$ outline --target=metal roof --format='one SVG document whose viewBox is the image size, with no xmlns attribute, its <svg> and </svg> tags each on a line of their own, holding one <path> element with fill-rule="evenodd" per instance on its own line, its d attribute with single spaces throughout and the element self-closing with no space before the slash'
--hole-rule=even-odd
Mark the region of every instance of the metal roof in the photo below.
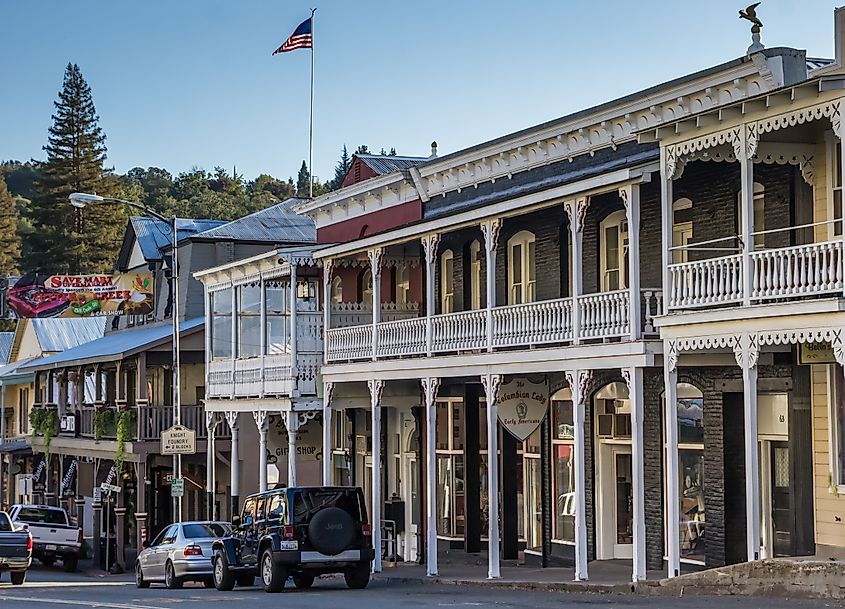
<svg viewBox="0 0 845 609">
<path fill-rule="evenodd" d="M 156 218 L 139 216 L 132 216 L 130 220 L 137 242 L 145 259 L 149 261 L 155 261 L 162 260 L 163 256 L 162 252 L 171 245 L 172 235 L 170 224 L 166 224 Z M 213 228 L 226 224 L 225 220 L 189 219 L 177 218 L 177 239 L 181 240 Z"/>
<path fill-rule="evenodd" d="M 4 364 L 8 363 L 14 337 L 14 332 L 0 332 L 0 364 Z"/>
<path fill-rule="evenodd" d="M 55 318 L 33 319 L 31 321 L 42 351 L 49 353 L 64 351 L 103 337 L 108 320 L 106 317 L 91 317 L 89 318 Z"/>
<path fill-rule="evenodd" d="M 5 384 L 12 384 L 24 381 L 28 381 L 32 379 L 34 373 L 28 372 L 30 373 L 19 372 L 18 369 L 31 362 L 40 358 L 34 357 L 30 357 L 0 367 L 0 385 Z"/>
<path fill-rule="evenodd" d="M 47 357 L 37 359 L 20 368 L 21 371 L 45 370 L 60 367 L 120 360 L 127 356 L 168 341 L 172 335 L 172 323 L 161 323 L 111 333 L 95 340 Z M 204 316 L 181 322 L 180 335 L 197 330 L 204 326 Z"/>
<path fill-rule="evenodd" d="M 195 239 L 257 241 L 273 243 L 316 243 L 316 230 L 314 222 L 306 216 L 298 214 L 293 210 L 294 206 L 303 203 L 305 199 L 291 198 L 259 211 L 195 235 Z"/>
<path fill-rule="evenodd" d="M 398 156 L 388 155 L 365 154 L 355 154 L 354 156 L 358 158 L 378 174 L 381 175 L 398 170 L 404 170 L 420 164 L 429 159 L 425 157 Z"/>
</svg>

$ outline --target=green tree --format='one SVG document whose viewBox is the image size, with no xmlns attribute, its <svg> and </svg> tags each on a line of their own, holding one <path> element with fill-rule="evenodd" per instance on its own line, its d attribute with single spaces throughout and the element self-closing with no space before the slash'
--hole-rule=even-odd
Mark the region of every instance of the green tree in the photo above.
<svg viewBox="0 0 845 609">
<path fill-rule="evenodd" d="M 49 129 L 48 144 L 43 148 L 47 154 L 47 160 L 40 164 L 40 172 L 35 181 L 35 195 L 29 208 L 34 231 L 24 251 L 24 270 L 42 270 L 46 272 L 72 272 L 93 273 L 111 271 L 120 243 L 120 237 L 115 227 L 125 225 L 125 213 L 120 206 L 105 204 L 91 205 L 80 211 L 69 205 L 68 195 L 74 192 L 94 193 L 111 196 L 109 189 L 117 189 L 118 184 L 104 180 L 104 162 L 106 158 L 105 136 L 100 127 L 90 88 L 76 64 L 68 64 L 64 75 L 63 86 L 54 105 L 53 125 Z"/>
<path fill-rule="evenodd" d="M 310 173 L 306 162 L 303 160 L 299 170 L 296 185 L 296 193 L 298 197 L 309 197 L 309 187 Z"/>
<path fill-rule="evenodd" d="M 21 240 L 17 231 L 18 227 L 18 216 L 16 204 L 8 189 L 2 173 L 0 171 L 0 275 L 17 274 L 21 250 Z"/>
<path fill-rule="evenodd" d="M 341 156 L 335 167 L 335 173 L 334 178 L 330 183 L 331 190 L 336 190 L 340 187 L 351 165 L 351 159 L 346 146 L 344 143 Z"/>
</svg>

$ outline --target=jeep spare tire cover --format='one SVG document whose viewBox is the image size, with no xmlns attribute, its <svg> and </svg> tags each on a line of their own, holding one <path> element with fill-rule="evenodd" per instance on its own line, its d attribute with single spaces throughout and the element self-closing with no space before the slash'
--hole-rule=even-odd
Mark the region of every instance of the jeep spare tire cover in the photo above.
<svg viewBox="0 0 845 609">
<path fill-rule="evenodd" d="M 330 507 L 319 511 L 312 518 L 308 526 L 308 537 L 315 550 L 325 555 L 334 556 L 346 549 L 353 540 L 355 535 L 353 518 L 345 511 L 336 507 Z"/>
</svg>

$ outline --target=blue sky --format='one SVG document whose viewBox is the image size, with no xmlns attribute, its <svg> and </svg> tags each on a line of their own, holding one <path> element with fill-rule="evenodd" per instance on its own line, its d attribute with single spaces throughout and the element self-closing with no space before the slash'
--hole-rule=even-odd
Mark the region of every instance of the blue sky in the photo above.
<svg viewBox="0 0 845 609">
<path fill-rule="evenodd" d="M 175 173 L 197 167 L 234 166 L 249 179 L 263 172 L 284 178 L 294 174 L 307 154 L 310 51 L 302 50 L 271 57 L 272 52 L 308 14 L 316 5 L 315 173 L 322 179 L 330 178 L 342 145 L 396 148 L 400 154 L 427 155 L 433 139 L 444 154 L 740 56 L 749 44 L 749 25 L 737 18 L 744 1 L 599 0 L 595 1 L 406 0 L 146 0 L 126 3 L 112 0 L 3 0 L 0 10 L 0 80 L 0 159 L 40 159 L 65 64 L 78 62 L 92 89 L 109 150 L 109 163 L 122 173 L 136 166 L 161 166 Z M 812 56 L 833 56 L 833 1 L 766 0 L 758 10 L 764 22 L 763 41 L 766 45 L 805 48 Z"/>
</svg>

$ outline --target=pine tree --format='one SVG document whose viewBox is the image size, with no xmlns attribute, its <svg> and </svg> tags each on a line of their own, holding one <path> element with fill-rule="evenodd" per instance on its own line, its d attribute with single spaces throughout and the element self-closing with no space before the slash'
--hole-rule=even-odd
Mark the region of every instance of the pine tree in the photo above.
<svg viewBox="0 0 845 609">
<path fill-rule="evenodd" d="M 8 190 L 2 174 L 0 172 L 0 275 L 17 274 L 21 250 L 21 240 L 17 230 L 18 215 L 15 202 Z"/>
<path fill-rule="evenodd" d="M 119 194 L 119 182 L 105 179 L 104 164 L 106 157 L 105 136 L 99 126 L 90 88 L 76 64 L 68 64 L 64 75 L 63 86 L 54 105 L 56 110 L 45 150 L 47 156 L 35 185 L 36 195 L 32 202 L 31 211 L 34 233 L 24 254 L 23 266 L 29 271 L 86 273 L 109 272 L 113 267 L 127 219 L 121 206 L 110 204 L 92 204 L 78 211 L 69 204 L 68 195 L 74 192 L 94 193 L 109 196 Z"/>
<path fill-rule="evenodd" d="M 351 165 L 351 159 L 345 144 L 344 143 L 341 156 L 335 167 L 335 173 L 334 178 L 331 182 L 330 186 L 332 190 L 339 189 Z"/>
<path fill-rule="evenodd" d="M 298 173 L 296 186 L 297 197 L 309 197 L 309 186 L 310 174 L 306 162 L 303 160 L 302 164 Z"/>
</svg>

